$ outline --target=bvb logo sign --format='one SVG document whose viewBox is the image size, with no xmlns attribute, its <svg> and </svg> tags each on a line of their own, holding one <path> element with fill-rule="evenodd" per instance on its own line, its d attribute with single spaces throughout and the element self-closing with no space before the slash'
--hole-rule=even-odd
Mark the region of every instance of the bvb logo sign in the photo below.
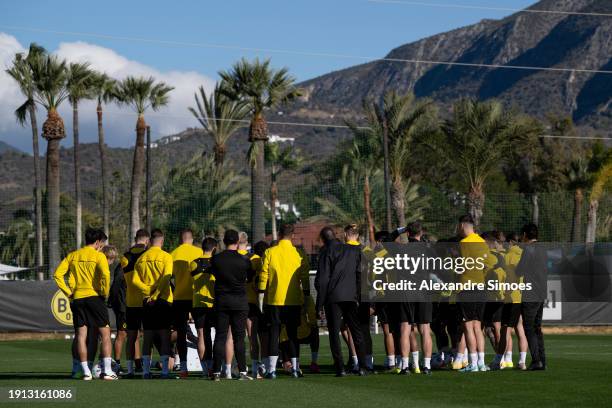
<svg viewBox="0 0 612 408">
<path fill-rule="evenodd" d="M 51 301 L 51 310 L 53 315 L 57 321 L 65 325 L 70 326 L 72 325 L 72 318 L 73 320 L 72 312 L 70 306 L 69 300 L 65 294 L 59 289 L 54 295 Z"/>
</svg>

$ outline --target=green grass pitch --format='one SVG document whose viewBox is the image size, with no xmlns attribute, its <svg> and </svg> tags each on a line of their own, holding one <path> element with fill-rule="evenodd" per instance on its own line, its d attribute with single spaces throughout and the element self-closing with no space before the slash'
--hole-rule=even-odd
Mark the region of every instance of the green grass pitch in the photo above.
<svg viewBox="0 0 612 408">
<path fill-rule="evenodd" d="M 66 340 L 40 341 L 12 341 L 0 342 L 0 387 L 76 387 L 76 406 L 133 407 L 196 407 L 210 406 L 273 407 L 406 407 L 451 406 L 455 407 L 500 406 L 524 407 L 571 406 L 610 406 L 612 355 L 612 336 L 598 335 L 550 335 L 545 337 L 549 369 L 544 372 L 523 372 L 508 370 L 495 372 L 463 374 L 449 371 L 435 371 L 432 376 L 414 375 L 406 377 L 388 374 L 381 374 L 365 377 L 334 378 L 330 370 L 330 356 L 327 336 L 321 336 L 320 362 L 325 373 L 310 376 L 306 368 L 304 379 L 292 379 L 281 374 L 275 382 L 262 380 L 247 382 L 225 380 L 219 383 L 201 379 L 194 373 L 188 380 L 121 380 L 114 382 L 95 381 L 87 382 L 68 379 L 71 362 L 69 354 L 70 343 Z M 377 362 L 382 364 L 383 352 L 381 336 L 375 336 Z M 303 366 L 308 365 L 310 355 L 308 347 L 302 346 Z M 70 402 L 44 402 L 42 406 L 71 406 Z M 19 406 L 20 402 L 9 405 Z"/>
</svg>

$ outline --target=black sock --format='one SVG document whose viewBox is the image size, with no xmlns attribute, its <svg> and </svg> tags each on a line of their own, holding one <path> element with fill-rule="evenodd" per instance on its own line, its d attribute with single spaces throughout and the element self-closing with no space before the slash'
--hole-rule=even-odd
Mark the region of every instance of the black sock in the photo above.
<svg viewBox="0 0 612 408">
<path fill-rule="evenodd" d="M 142 359 L 135 359 L 135 364 L 136 370 L 141 371 L 143 366 L 142 361 Z"/>
</svg>

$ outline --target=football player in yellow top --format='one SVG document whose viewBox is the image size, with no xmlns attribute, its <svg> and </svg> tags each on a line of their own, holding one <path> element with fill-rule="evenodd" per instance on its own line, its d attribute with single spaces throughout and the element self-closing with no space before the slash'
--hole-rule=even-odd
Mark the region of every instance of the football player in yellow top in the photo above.
<svg viewBox="0 0 612 408">
<path fill-rule="evenodd" d="M 457 294 L 457 299 L 463 318 L 463 330 L 468 350 L 470 354 L 470 364 L 459 371 L 463 372 L 488 371 L 484 359 L 485 342 L 481 324 L 483 317 L 485 304 L 483 294 L 472 291 L 462 291 Z M 474 231 L 474 221 L 471 215 L 465 215 L 460 217 L 457 229 L 458 235 L 462 238 L 460 242 L 460 250 L 462 258 L 482 259 L 484 264 L 483 269 L 477 265 L 466 269 L 460 276 L 460 282 L 484 283 L 486 273 L 496 262 L 496 258 L 490 254 L 489 249 L 483 238 Z"/>
<path fill-rule="evenodd" d="M 85 246 L 71 253 L 60 263 L 54 274 L 54 279 L 60 289 L 69 299 L 73 299 L 73 304 L 75 308 L 73 319 L 77 335 L 77 347 L 84 380 L 89 380 L 93 378 L 88 364 L 87 341 L 87 332 L 89 327 L 98 329 L 102 341 L 101 353 L 104 364 L 104 371 L 100 378 L 107 380 L 117 380 L 117 376 L 112 370 L 110 326 L 108 311 L 105 303 L 110 289 L 110 273 L 106 256 L 99 251 L 104 247 L 107 237 L 101 230 L 93 229 L 88 229 L 85 233 Z M 66 285 L 65 278 L 67 274 L 70 282 L 70 286 Z"/>
<path fill-rule="evenodd" d="M 124 253 L 120 261 L 120 265 L 123 272 L 126 288 L 126 316 L 127 338 L 126 356 L 127 360 L 127 374 L 123 377 L 130 378 L 134 377 L 134 368 L 142 365 L 140 354 L 140 344 L 138 340 L 138 336 L 142 326 L 142 308 L 143 298 L 139 288 L 134 285 L 132 280 L 132 276 L 136 262 L 141 255 L 145 252 L 149 244 L 150 235 L 148 231 L 144 229 L 140 229 L 136 232 L 135 239 L 135 245 L 131 247 L 128 251 Z"/>
<path fill-rule="evenodd" d="M 173 320 L 172 323 L 177 336 L 176 344 L 180 362 L 180 378 L 187 378 L 188 374 L 187 365 L 187 335 L 189 314 L 192 308 L 193 288 L 193 279 L 191 275 L 191 264 L 194 260 L 202 257 L 203 253 L 202 249 L 193 245 L 194 238 L 192 229 L 185 229 L 180 234 L 180 240 L 181 244 L 175 249 L 171 253 L 173 261 L 173 274 L 175 286 L 173 294 L 172 313 Z"/>
<path fill-rule="evenodd" d="M 206 237 L 202 243 L 203 256 L 191 262 L 191 274 L 193 278 L 192 315 L 198 336 L 198 354 L 204 378 L 212 372 L 212 334 L 211 329 L 215 326 L 214 303 L 214 276 L 209 273 L 210 261 L 216 250 L 218 244 L 217 240 L 211 237 Z"/>
<path fill-rule="evenodd" d="M 172 311 L 171 306 L 173 299 L 170 282 L 172 276 L 173 264 L 172 255 L 162 250 L 164 235 L 161 230 L 156 229 L 151 232 L 150 248 L 140 256 L 136 263 L 134 273 L 131 274 L 132 282 L 140 291 L 143 297 L 143 326 L 144 330 L 143 349 L 143 379 L 152 379 L 150 371 L 151 359 L 151 350 L 153 342 L 153 336 L 157 335 L 160 341 L 160 356 L 162 364 L 162 371 L 161 378 L 169 378 L 168 362 L 170 353 L 170 329 L 172 317 Z"/>
<path fill-rule="evenodd" d="M 294 226 L 290 224 L 283 224 L 280 230 L 280 239 L 277 245 L 266 250 L 263 263 L 258 282 L 258 306 L 264 314 L 269 325 L 268 354 L 268 364 L 266 378 L 276 379 L 276 369 L 279 353 L 279 338 L 281 324 L 285 324 L 289 341 L 289 354 L 292 364 L 292 377 L 297 378 L 302 376 L 299 366 L 299 341 L 297 337 L 297 331 L 300 321 L 301 306 L 303 305 L 304 294 L 309 294 L 309 263 L 307 257 L 301 255 L 291 241 L 294 231 Z"/>
<path fill-rule="evenodd" d="M 247 333 L 249 338 L 250 354 L 252 363 L 251 368 L 253 378 L 261 378 L 265 367 L 262 366 L 261 357 L 262 334 L 265 332 L 263 322 L 263 317 L 257 305 L 257 277 L 261 271 L 262 263 L 262 258 L 269 245 L 264 241 L 260 241 L 253 246 L 253 252 L 249 254 L 248 249 L 248 235 L 244 232 L 240 232 L 239 236 L 238 251 L 241 255 L 248 256 L 251 262 L 252 268 L 255 273 L 251 281 L 247 283 L 247 296 L 249 307 L 247 322 Z"/>
</svg>

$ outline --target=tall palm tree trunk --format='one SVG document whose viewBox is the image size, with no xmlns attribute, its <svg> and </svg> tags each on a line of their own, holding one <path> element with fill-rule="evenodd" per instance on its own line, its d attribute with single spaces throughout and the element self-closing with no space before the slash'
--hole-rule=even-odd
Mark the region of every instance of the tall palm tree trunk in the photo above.
<svg viewBox="0 0 612 408">
<path fill-rule="evenodd" d="M 278 191 L 277 186 L 276 177 L 273 173 L 272 178 L 270 193 L 270 204 L 272 216 L 271 222 L 272 232 L 272 236 L 273 240 L 278 240 L 277 232 L 276 209 L 276 203 L 278 195 Z"/>
<path fill-rule="evenodd" d="M 49 272 L 54 271 L 60 261 L 60 238 L 59 234 L 60 218 L 60 141 L 65 135 L 64 126 L 63 121 L 55 109 L 51 109 L 48 113 L 47 119 L 43 125 L 43 129 L 42 133 L 47 141 L 47 172 L 46 176 L 47 192 L 47 232 L 49 267 Z"/>
<path fill-rule="evenodd" d="M 36 116 L 36 108 L 34 103 L 32 103 L 29 108 L 29 113 L 32 131 L 33 158 L 35 189 L 35 228 L 36 250 L 36 264 L 39 268 L 37 274 L 37 278 L 40 280 L 44 280 L 44 273 L 41 268 L 44 264 L 43 239 L 42 208 L 41 174 L 40 171 L 40 158 L 37 121 Z"/>
<path fill-rule="evenodd" d="M 532 223 L 536 225 L 539 225 L 539 217 L 540 213 L 539 208 L 539 194 L 537 193 L 532 193 L 530 199 L 531 197 L 532 213 Z"/>
<path fill-rule="evenodd" d="M 102 184 L 102 202 L 103 224 L 103 228 L 106 235 L 110 238 L 109 223 L 109 211 L 108 188 L 108 179 L 106 157 L 106 151 L 104 135 L 103 120 L 103 112 L 102 105 L 99 103 L 97 107 L 98 131 L 98 144 L 101 168 Z"/>
<path fill-rule="evenodd" d="M 596 238 L 597 217 L 597 213 L 599 204 L 598 200 L 594 200 L 592 199 L 589 204 L 589 208 L 587 216 L 586 243 L 594 243 Z"/>
<path fill-rule="evenodd" d="M 374 246 L 375 242 L 375 238 L 374 225 L 371 207 L 370 204 L 371 199 L 370 197 L 371 195 L 369 179 L 369 175 L 366 174 L 364 178 L 364 207 L 366 215 L 367 228 L 367 232 L 370 246 Z"/>
<path fill-rule="evenodd" d="M 146 124 L 143 115 L 139 115 L 136 126 L 136 144 L 134 150 L 133 166 L 131 182 L 131 193 L 130 216 L 130 227 L 128 239 L 130 243 L 140 228 L 140 202 L 142 186 L 144 178 L 144 157 L 145 153 L 144 148 L 144 143 L 146 128 Z"/>
<path fill-rule="evenodd" d="M 574 207 L 572 223 L 571 234 L 571 242 L 581 242 L 581 224 L 582 208 L 583 198 L 584 200 L 583 191 L 581 188 L 576 188 L 574 196 Z"/>
<path fill-rule="evenodd" d="M 214 150 L 214 157 L 215 163 L 217 167 L 221 167 L 223 165 L 226 152 L 226 146 L 223 144 L 215 143 L 213 150 Z"/>
<path fill-rule="evenodd" d="M 75 216 L 76 217 L 75 226 L 76 248 L 80 248 L 82 243 L 82 213 L 81 190 L 80 167 L 80 152 L 79 135 L 78 112 L 78 102 L 74 101 L 73 104 L 73 146 L 74 168 L 75 198 L 76 209 Z"/>
<path fill-rule="evenodd" d="M 392 203 L 396 216 L 397 221 L 399 226 L 406 226 L 405 207 L 405 187 L 402 179 L 399 175 L 394 177 L 392 185 Z M 402 242 L 405 242 L 405 236 L 403 233 L 400 237 Z"/>
<path fill-rule="evenodd" d="M 476 185 L 472 185 L 468 194 L 468 212 L 472 217 L 476 226 L 479 226 L 483 213 L 484 206 L 485 200 L 485 195 L 482 186 Z"/>
<path fill-rule="evenodd" d="M 265 224 L 264 213 L 265 187 L 266 183 L 264 163 L 265 155 L 265 143 L 268 137 L 267 123 L 261 114 L 256 114 L 251 123 L 249 131 L 249 141 L 254 144 L 255 152 L 255 161 L 252 167 L 251 204 L 251 231 L 254 243 L 265 238 Z"/>
</svg>

